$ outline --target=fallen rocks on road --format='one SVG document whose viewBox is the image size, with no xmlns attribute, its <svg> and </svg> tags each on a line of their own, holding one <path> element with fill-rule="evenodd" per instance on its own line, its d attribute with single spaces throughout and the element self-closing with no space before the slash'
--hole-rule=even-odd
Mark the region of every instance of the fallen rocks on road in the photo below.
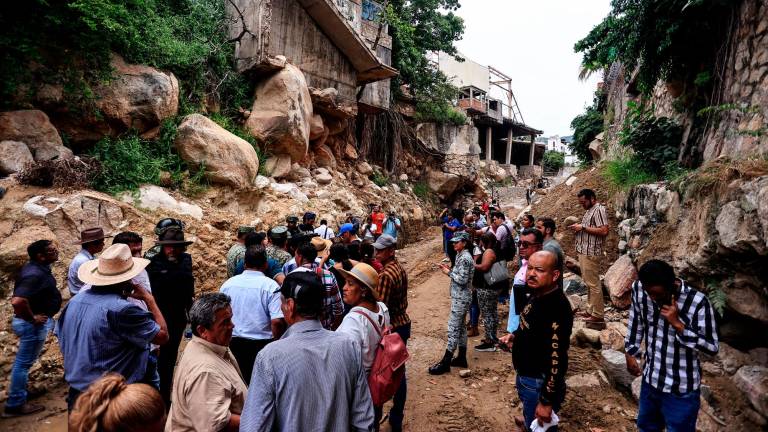
<svg viewBox="0 0 768 432">
<path fill-rule="evenodd" d="M 745 395 L 757 412 L 768 418 L 768 368 L 760 366 L 748 365 L 740 368 L 733 377 L 732 379 L 736 385 Z"/>
<path fill-rule="evenodd" d="M 635 379 L 627 370 L 625 354 L 615 350 L 607 349 L 601 351 L 602 361 L 601 361 L 603 368 L 613 384 L 627 389 L 631 389 L 632 384 Z"/>
<path fill-rule="evenodd" d="M 637 271 L 629 255 L 624 254 L 607 270 L 603 283 L 610 295 L 611 301 L 616 308 L 625 309 L 629 307 L 631 303 L 631 290 L 632 284 L 637 278 Z"/>
<path fill-rule="evenodd" d="M 471 376 L 472 372 L 468 369 L 464 369 L 459 371 L 459 376 L 463 378 L 467 378 Z"/>
</svg>

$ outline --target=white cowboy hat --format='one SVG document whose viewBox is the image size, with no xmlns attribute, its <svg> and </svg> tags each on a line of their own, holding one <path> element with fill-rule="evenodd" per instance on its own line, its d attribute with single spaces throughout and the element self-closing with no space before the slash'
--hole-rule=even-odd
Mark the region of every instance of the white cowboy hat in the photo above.
<svg viewBox="0 0 768 432">
<path fill-rule="evenodd" d="M 102 253 L 98 259 L 88 261 L 80 266 L 78 270 L 78 278 L 85 283 L 95 286 L 103 286 L 115 284 L 129 280 L 136 276 L 148 265 L 150 261 L 146 259 L 132 257 L 130 249 L 127 244 L 113 244 Z"/>
</svg>

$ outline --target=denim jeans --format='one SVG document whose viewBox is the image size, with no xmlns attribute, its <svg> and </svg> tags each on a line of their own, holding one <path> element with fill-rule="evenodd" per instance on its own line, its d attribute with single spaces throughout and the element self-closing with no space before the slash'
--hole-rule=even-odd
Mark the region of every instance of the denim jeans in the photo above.
<svg viewBox="0 0 768 432">
<path fill-rule="evenodd" d="M 27 400 L 27 386 L 29 370 L 39 357 L 45 341 L 54 324 L 54 320 L 50 317 L 47 322 L 41 325 L 37 325 L 16 317 L 12 319 L 12 328 L 19 338 L 19 347 L 15 359 L 11 374 L 11 380 L 6 407 L 18 407 L 25 404 Z"/>
<path fill-rule="evenodd" d="M 472 302 L 470 308 L 470 325 L 473 327 L 477 327 L 479 322 L 480 310 L 476 290 L 473 289 Z"/>
<path fill-rule="evenodd" d="M 519 397 L 522 403 L 525 426 L 527 430 L 535 418 L 535 414 L 536 408 L 539 402 L 540 390 L 544 382 L 543 378 L 526 377 L 517 375 L 516 380 L 516 385 Z M 559 411 L 560 403 L 553 404 L 553 412 Z M 547 432 L 557 432 L 557 425 L 547 429 Z"/>
<path fill-rule="evenodd" d="M 402 424 L 404 416 L 404 410 L 407 393 L 407 375 L 404 371 L 404 375 L 400 385 L 393 398 L 393 404 L 389 414 L 389 422 L 393 432 L 397 432 L 402 430 Z M 396 327 L 392 330 L 400 335 L 403 341 L 406 345 L 411 333 L 411 323 L 410 323 Z"/>
<path fill-rule="evenodd" d="M 150 385 L 159 391 L 160 387 L 160 378 L 158 370 L 158 360 L 157 351 L 150 351 L 148 357 L 147 366 L 145 376 L 142 381 L 144 383 Z"/>
<path fill-rule="evenodd" d="M 638 430 L 642 432 L 653 432 L 665 430 L 669 432 L 695 432 L 697 417 L 700 406 L 700 390 L 694 391 L 680 395 L 671 393 L 665 393 L 654 388 L 643 379 L 641 388 L 637 421 Z"/>
</svg>

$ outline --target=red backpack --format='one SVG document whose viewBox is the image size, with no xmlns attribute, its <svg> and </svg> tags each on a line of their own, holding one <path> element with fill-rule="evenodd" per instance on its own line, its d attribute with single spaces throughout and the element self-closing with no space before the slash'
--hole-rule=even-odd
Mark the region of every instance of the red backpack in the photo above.
<svg viewBox="0 0 768 432">
<path fill-rule="evenodd" d="M 368 382 L 372 400 L 374 406 L 381 406 L 393 397 L 400 385 L 405 373 L 405 364 L 410 356 L 405 344 L 399 334 L 393 333 L 389 327 L 382 332 L 377 324 L 366 314 L 356 309 L 356 312 L 364 316 L 373 326 L 381 337 L 373 364 L 368 377 Z"/>
</svg>

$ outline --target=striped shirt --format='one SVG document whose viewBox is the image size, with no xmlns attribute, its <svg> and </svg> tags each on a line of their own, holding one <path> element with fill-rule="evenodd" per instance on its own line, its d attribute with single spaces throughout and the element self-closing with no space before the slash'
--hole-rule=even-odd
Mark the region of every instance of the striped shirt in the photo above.
<svg viewBox="0 0 768 432">
<path fill-rule="evenodd" d="M 394 257 L 384 265 L 383 271 L 379 275 L 379 280 L 378 287 L 382 302 L 386 304 L 388 308 L 392 326 L 397 327 L 405 325 L 411 322 L 407 313 L 408 301 L 407 293 L 408 287 L 408 278 L 406 272 Z"/>
<path fill-rule="evenodd" d="M 313 272 L 320 277 L 325 290 L 325 296 L 323 300 L 324 306 L 324 311 L 322 319 L 320 321 L 325 329 L 330 330 L 334 330 L 333 326 L 336 321 L 341 318 L 344 313 L 344 306 L 335 276 L 329 270 L 323 269 L 318 272 L 318 263 L 312 263 L 314 264 L 304 265 L 293 270 L 294 271 L 304 271 Z"/>
<path fill-rule="evenodd" d="M 576 250 L 578 254 L 590 256 L 600 256 L 603 252 L 603 246 L 605 237 L 587 233 L 587 230 L 582 230 L 575 234 L 575 238 Z M 608 225 L 608 219 L 605 206 L 601 204 L 597 203 L 587 210 L 582 218 L 581 225 L 585 228 L 589 227 L 596 228 Z"/>
<path fill-rule="evenodd" d="M 632 286 L 632 306 L 630 310 L 628 329 L 625 341 L 625 352 L 640 359 L 641 344 L 645 341 L 645 362 L 643 372 L 643 380 L 656 389 L 666 393 L 684 394 L 699 389 L 701 380 L 701 370 L 697 351 L 714 356 L 719 350 L 716 324 L 712 307 L 704 294 L 689 287 L 682 279 L 680 289 L 676 296 L 676 303 L 679 310 L 678 314 L 685 327 L 682 333 L 678 333 L 660 313 L 660 308 L 649 296 L 637 280 Z"/>
</svg>

